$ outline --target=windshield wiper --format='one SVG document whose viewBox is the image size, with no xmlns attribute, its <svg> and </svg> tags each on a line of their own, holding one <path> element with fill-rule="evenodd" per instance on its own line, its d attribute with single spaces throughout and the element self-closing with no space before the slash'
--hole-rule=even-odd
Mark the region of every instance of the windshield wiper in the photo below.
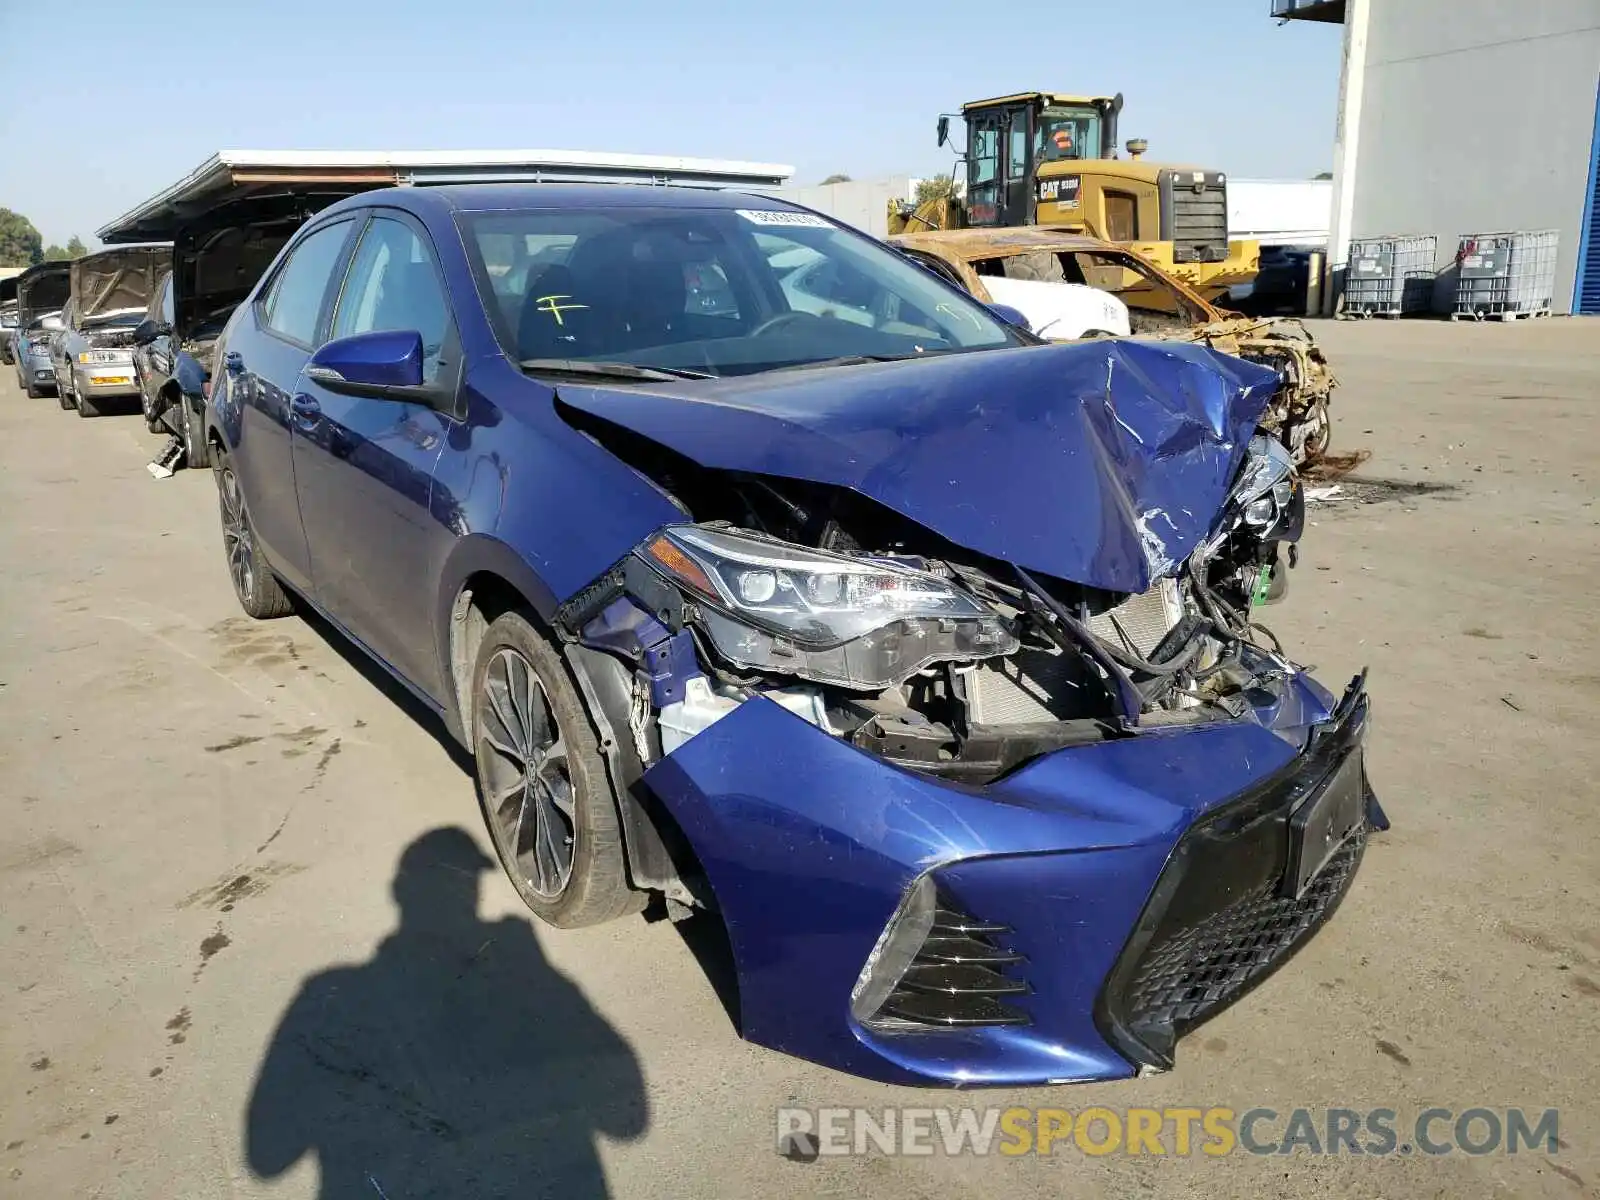
<svg viewBox="0 0 1600 1200">
<path fill-rule="evenodd" d="M 630 363 L 548 358 L 536 358 L 521 361 L 519 365 L 523 370 L 534 373 L 585 375 L 606 378 L 642 381 L 695 380 L 717 378 L 708 373 L 676 368 L 639 366 Z"/>
<path fill-rule="evenodd" d="M 919 353 L 894 355 L 851 355 L 819 360 L 795 363 L 770 369 L 774 372 L 785 371 L 899 361 L 923 356 Z"/>
</svg>

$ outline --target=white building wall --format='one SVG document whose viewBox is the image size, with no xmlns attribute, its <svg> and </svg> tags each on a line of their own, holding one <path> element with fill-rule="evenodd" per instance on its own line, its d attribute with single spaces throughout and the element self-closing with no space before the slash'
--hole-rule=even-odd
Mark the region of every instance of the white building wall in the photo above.
<svg viewBox="0 0 1600 1200">
<path fill-rule="evenodd" d="M 1368 26 L 1355 156 L 1340 164 L 1353 197 L 1349 234 L 1356 239 L 1390 234 L 1436 234 L 1441 271 L 1451 266 L 1461 233 L 1553 229 L 1561 232 L 1553 302 L 1557 312 L 1570 310 L 1588 179 L 1600 70 L 1600 0 L 1366 0 Z M 1440 287 L 1454 289 L 1449 272 Z"/>
<path fill-rule="evenodd" d="M 914 181 L 908 177 L 896 176 L 885 180 L 855 181 L 826 185 L 771 187 L 756 189 L 826 214 L 875 237 L 887 237 L 889 201 L 904 201 L 914 195 Z"/>
</svg>

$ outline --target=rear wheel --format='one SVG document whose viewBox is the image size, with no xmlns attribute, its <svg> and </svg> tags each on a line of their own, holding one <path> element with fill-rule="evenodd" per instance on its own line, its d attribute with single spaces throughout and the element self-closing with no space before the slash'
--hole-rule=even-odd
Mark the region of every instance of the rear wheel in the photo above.
<svg viewBox="0 0 1600 1200">
<path fill-rule="evenodd" d="M 470 732 L 477 766 L 480 803 L 500 860 L 522 900 L 542 919 L 561 928 L 595 924 L 639 909 L 645 897 L 628 886 L 617 808 L 590 719 L 559 655 L 522 614 L 512 611 L 495 620 L 485 632 L 474 667 Z"/>
<path fill-rule="evenodd" d="M 218 491 L 224 545 L 230 577 L 237 599 L 247 614 L 258 619 L 268 619 L 289 615 L 292 605 L 284 589 L 261 555 L 238 480 L 227 455 L 219 451 L 212 464 Z"/>
</svg>

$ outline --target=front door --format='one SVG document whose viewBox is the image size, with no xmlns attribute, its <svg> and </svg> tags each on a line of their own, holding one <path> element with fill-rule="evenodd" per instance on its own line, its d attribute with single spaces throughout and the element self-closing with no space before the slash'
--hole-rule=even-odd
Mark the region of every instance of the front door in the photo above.
<svg viewBox="0 0 1600 1200">
<path fill-rule="evenodd" d="M 435 597 L 428 588 L 455 536 L 429 513 L 433 470 L 456 424 L 452 414 L 428 404 L 356 397 L 332 392 L 302 373 L 295 386 L 294 474 L 318 603 L 415 686 L 435 698 L 445 695 L 432 619 Z M 381 210 L 363 229 L 338 297 L 329 332 L 331 339 L 384 329 L 420 332 L 425 352 L 425 383 L 455 381 L 461 367 L 445 292 L 426 230 L 401 213 Z"/>
<path fill-rule="evenodd" d="M 1002 141 L 1001 166 L 1001 218 L 998 223 L 1007 226 L 1034 224 L 1034 197 L 1031 110 L 1028 105 L 1017 105 L 1004 110 L 1000 132 Z"/>
</svg>

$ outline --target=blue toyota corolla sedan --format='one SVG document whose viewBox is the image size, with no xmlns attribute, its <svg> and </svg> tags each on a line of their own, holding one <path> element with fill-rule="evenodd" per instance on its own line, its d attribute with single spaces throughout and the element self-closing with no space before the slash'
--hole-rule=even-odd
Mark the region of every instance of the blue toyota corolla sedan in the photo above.
<svg viewBox="0 0 1600 1200">
<path fill-rule="evenodd" d="M 1287 453 L 1256 425 L 1280 380 L 1269 371 L 1191 344 L 1127 341 L 1044 344 L 877 241 L 773 198 L 657 186 L 478 185 L 369 192 L 320 212 L 288 244 L 222 333 L 208 422 L 229 573 L 244 610 L 265 619 L 301 603 L 325 616 L 438 714 L 475 757 L 482 810 L 505 869 L 530 909 L 556 926 L 593 924 L 659 899 L 675 919 L 706 910 L 725 924 L 737 971 L 742 1034 L 754 1041 L 864 1076 L 908 1083 L 1003 1084 L 1112 1079 L 1171 1066 L 1177 1037 L 1259 984 L 1329 919 L 1350 887 L 1372 830 L 1387 827 L 1362 766 L 1369 703 L 1360 677 L 1337 697 L 1306 675 L 1251 614 L 1274 591 L 1305 509 Z"/>
</svg>

